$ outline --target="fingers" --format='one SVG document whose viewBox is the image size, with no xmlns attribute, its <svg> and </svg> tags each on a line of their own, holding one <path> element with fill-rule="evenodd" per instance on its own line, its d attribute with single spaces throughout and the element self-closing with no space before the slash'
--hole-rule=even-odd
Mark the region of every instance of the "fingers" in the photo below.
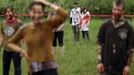
<svg viewBox="0 0 134 75">
<path fill-rule="evenodd" d="M 27 53 L 27 52 L 23 50 L 20 55 L 21 56 L 25 57 L 27 60 L 30 60 L 30 58 Z"/>
<path fill-rule="evenodd" d="M 30 60 L 30 57 L 27 55 L 25 56 L 28 61 Z"/>
<path fill-rule="evenodd" d="M 128 66 L 126 66 L 123 71 L 123 75 L 129 75 L 130 71 L 130 70 Z"/>
<path fill-rule="evenodd" d="M 129 72 L 125 70 L 123 71 L 123 75 L 129 75 Z"/>
<path fill-rule="evenodd" d="M 104 68 L 102 67 L 100 67 L 99 70 L 99 72 L 104 72 Z"/>
<path fill-rule="evenodd" d="M 104 72 L 104 67 L 102 65 L 100 72 Z"/>
<path fill-rule="evenodd" d="M 100 72 L 104 72 L 104 68 L 103 64 L 98 64 L 97 66 L 97 70 Z"/>
</svg>

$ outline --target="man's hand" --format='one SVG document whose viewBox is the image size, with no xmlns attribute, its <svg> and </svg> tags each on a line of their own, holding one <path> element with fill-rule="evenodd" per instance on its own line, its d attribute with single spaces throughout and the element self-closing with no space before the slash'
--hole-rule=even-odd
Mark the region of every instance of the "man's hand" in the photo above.
<svg viewBox="0 0 134 75">
<path fill-rule="evenodd" d="M 28 60 L 30 60 L 29 55 L 28 57 L 27 51 L 23 50 L 21 50 L 20 55 L 20 56 L 24 57 Z"/>
<path fill-rule="evenodd" d="M 123 71 L 123 75 L 129 75 L 130 73 L 130 67 L 129 66 L 125 66 Z"/>
<path fill-rule="evenodd" d="M 1 46 L 3 42 L 3 38 L 1 36 L 0 38 L 0 46 Z"/>
<path fill-rule="evenodd" d="M 97 64 L 97 68 L 98 72 L 104 72 L 104 65 L 102 63 L 98 63 L 100 64 Z"/>
</svg>

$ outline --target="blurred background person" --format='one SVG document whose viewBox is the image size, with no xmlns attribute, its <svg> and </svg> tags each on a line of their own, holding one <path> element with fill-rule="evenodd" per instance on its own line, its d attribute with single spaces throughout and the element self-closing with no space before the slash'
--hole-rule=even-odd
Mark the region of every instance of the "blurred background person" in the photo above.
<svg viewBox="0 0 134 75">
<path fill-rule="evenodd" d="M 88 42 L 89 40 L 89 29 L 90 21 L 91 17 L 89 11 L 85 8 L 87 7 L 81 7 L 81 15 L 80 28 L 79 26 L 81 33 L 82 31 L 82 36 L 84 41 Z"/>
<path fill-rule="evenodd" d="M 80 35 L 79 27 L 80 23 L 80 14 L 81 10 L 79 6 L 78 8 L 78 3 L 76 2 L 74 2 L 73 7 L 71 10 L 70 15 L 70 24 L 72 25 L 72 29 L 74 37 L 74 41 L 79 41 Z"/>
<path fill-rule="evenodd" d="M 12 60 L 13 60 L 14 68 L 14 74 L 17 75 L 21 75 L 21 60 L 20 53 L 18 52 L 13 52 L 10 48 L 6 47 L 3 43 L 7 43 L 5 42 L 10 39 L 17 31 L 18 29 L 19 31 L 19 28 L 23 25 L 21 21 L 15 17 L 15 13 L 13 8 L 10 6 L 9 6 L 5 8 L 3 13 L 6 17 L 6 19 L 2 22 L 1 27 L 1 39 L 4 39 L 2 40 L 1 41 L 1 45 L 4 45 L 0 47 L 3 47 L 4 51 L 3 52 L 3 75 L 10 75 L 9 72 L 11 61 Z M 17 42 L 17 46 L 18 44 L 20 47 L 21 43 L 22 42 Z"/>
</svg>

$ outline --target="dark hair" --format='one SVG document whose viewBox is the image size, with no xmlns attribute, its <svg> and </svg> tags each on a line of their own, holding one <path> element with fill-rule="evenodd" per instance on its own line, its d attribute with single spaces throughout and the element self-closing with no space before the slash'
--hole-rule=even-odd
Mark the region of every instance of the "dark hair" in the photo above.
<svg viewBox="0 0 134 75">
<path fill-rule="evenodd" d="M 77 5 L 78 5 L 78 2 L 75 2 L 72 4 Z"/>
<path fill-rule="evenodd" d="M 13 16 L 15 14 L 14 10 L 12 6 L 7 6 L 6 8 L 5 6 L 3 13 L 1 14 L 5 15 L 7 10 L 8 9 L 9 9 L 13 12 Z"/>
<path fill-rule="evenodd" d="M 41 6 L 43 11 L 45 11 L 43 9 L 45 8 L 45 4 L 44 4 L 41 2 L 32 2 L 29 7 L 29 10 L 31 10 L 34 5 L 40 5 Z"/>
<path fill-rule="evenodd" d="M 116 0 L 115 2 L 117 6 L 122 5 L 123 4 L 122 0 Z"/>
<path fill-rule="evenodd" d="M 125 11 L 125 9 L 124 0 L 114 0 L 114 3 L 116 6 L 120 6 L 120 4 Z"/>
<path fill-rule="evenodd" d="M 88 11 L 86 7 L 84 6 L 82 7 L 81 8 L 81 13 L 86 13 Z"/>
</svg>

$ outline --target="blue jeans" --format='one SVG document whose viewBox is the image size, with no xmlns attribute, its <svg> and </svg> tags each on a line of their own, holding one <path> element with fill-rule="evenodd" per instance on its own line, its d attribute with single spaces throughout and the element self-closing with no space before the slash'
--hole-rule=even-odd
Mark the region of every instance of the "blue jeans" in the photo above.
<svg viewBox="0 0 134 75">
<path fill-rule="evenodd" d="M 87 31 L 82 31 L 82 38 L 83 36 L 83 40 L 87 41 L 85 40 L 89 40 L 89 32 Z"/>
</svg>

